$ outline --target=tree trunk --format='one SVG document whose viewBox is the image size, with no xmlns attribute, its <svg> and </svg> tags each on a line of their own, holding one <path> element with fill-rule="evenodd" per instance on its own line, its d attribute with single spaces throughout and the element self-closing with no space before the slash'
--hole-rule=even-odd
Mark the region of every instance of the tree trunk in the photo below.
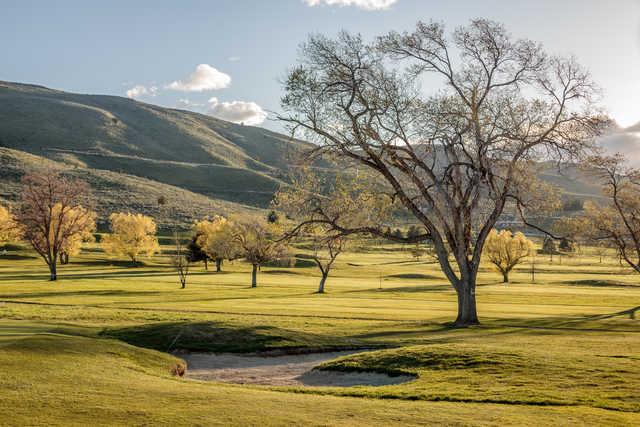
<svg viewBox="0 0 640 427">
<path fill-rule="evenodd" d="M 204 258 L 204 261 L 205 271 L 208 271 L 208 262 L 207 258 Z"/>
<path fill-rule="evenodd" d="M 251 286 L 252 288 L 256 288 L 257 286 L 257 276 L 258 264 L 253 264 L 252 267 L 252 282 Z"/>
<path fill-rule="evenodd" d="M 326 280 L 327 278 L 327 274 L 323 273 L 319 284 L 318 293 L 324 293 L 324 289 Z"/>
<path fill-rule="evenodd" d="M 457 291 L 458 305 L 458 313 L 457 318 L 454 324 L 455 326 L 462 327 L 474 325 L 478 325 L 479 321 L 477 315 L 475 289 L 475 283 L 469 279 L 468 281 L 460 283 L 460 287 Z"/>
<path fill-rule="evenodd" d="M 503 283 L 509 283 L 509 276 L 508 278 L 509 273 L 508 271 L 504 271 L 502 272 L 503 278 Z"/>
<path fill-rule="evenodd" d="M 216 272 L 221 272 L 221 268 L 223 261 L 223 259 L 221 258 L 216 258 Z"/>
<path fill-rule="evenodd" d="M 57 267 L 55 262 L 53 262 L 49 264 L 50 274 L 50 281 L 57 281 Z"/>
</svg>

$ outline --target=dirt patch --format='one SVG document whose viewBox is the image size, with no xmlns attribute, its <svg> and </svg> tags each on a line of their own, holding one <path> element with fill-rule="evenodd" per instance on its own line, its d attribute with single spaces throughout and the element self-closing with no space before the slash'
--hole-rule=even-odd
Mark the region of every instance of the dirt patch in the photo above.
<svg viewBox="0 0 640 427">
<path fill-rule="evenodd" d="M 357 353 L 357 351 L 331 352 L 275 356 L 241 355 L 225 353 L 188 353 L 179 355 L 187 362 L 188 366 L 186 377 L 201 380 L 226 382 L 240 384 L 253 384 L 279 386 L 318 386 L 345 387 L 361 385 L 374 386 L 379 386 L 404 383 L 416 379 L 410 375 L 392 376 L 380 373 L 364 372 L 343 372 L 312 369 L 317 365 L 339 357 Z"/>
</svg>

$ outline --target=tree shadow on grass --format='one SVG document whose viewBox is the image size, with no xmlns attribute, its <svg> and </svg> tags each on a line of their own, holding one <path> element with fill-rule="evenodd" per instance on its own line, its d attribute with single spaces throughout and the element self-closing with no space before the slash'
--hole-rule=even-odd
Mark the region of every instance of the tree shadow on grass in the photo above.
<svg viewBox="0 0 640 427">
<path fill-rule="evenodd" d="M 160 275 L 166 275 L 169 270 L 143 270 L 129 269 L 131 270 L 113 271 L 90 273 L 78 273 L 66 272 L 63 270 L 58 270 L 58 282 L 62 282 L 67 280 L 84 279 L 90 279 L 94 278 L 103 279 L 107 279 L 111 277 L 154 277 Z M 49 281 L 49 273 L 43 273 L 39 274 L 1 275 L 0 277 L 0 282 L 26 280 L 36 280 Z"/>
<path fill-rule="evenodd" d="M 0 298 L 5 299 L 15 299 L 38 298 L 57 297 L 61 296 L 65 297 L 80 296 L 107 296 L 111 297 L 113 296 L 117 297 L 122 296 L 126 297 L 133 296 L 147 296 L 160 294 L 162 292 L 156 291 L 140 291 L 118 290 L 83 290 L 64 291 L 60 291 L 38 292 L 37 291 L 33 292 L 8 294 L 0 294 Z"/>
<path fill-rule="evenodd" d="M 267 325 L 249 326 L 232 326 L 218 322 L 209 321 L 205 322 L 167 322 L 120 328 L 110 328 L 101 332 L 101 336 L 118 339 L 133 345 L 166 352 L 178 350 L 216 352 L 233 352 L 237 353 L 262 352 L 281 350 L 294 353 L 312 349 L 316 351 L 335 350 L 355 347 L 335 337 L 327 337 L 317 334 L 311 334 Z"/>
<path fill-rule="evenodd" d="M 588 279 L 583 280 L 575 280 L 565 281 L 561 282 L 561 284 L 581 286 L 594 287 L 624 288 L 635 287 L 639 287 L 639 285 L 634 284 L 630 284 L 603 279 L 604 280 Z"/>
<path fill-rule="evenodd" d="M 19 261 L 24 260 L 37 259 L 38 257 L 30 255 L 10 254 L 0 254 L 0 261 L 6 260 L 9 261 Z"/>
</svg>

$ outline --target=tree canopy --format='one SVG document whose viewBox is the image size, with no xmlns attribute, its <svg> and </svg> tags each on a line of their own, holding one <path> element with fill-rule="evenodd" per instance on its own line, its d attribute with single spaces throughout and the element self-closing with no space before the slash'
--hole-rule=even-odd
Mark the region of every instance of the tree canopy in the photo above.
<svg viewBox="0 0 640 427">
<path fill-rule="evenodd" d="M 159 244 L 156 235 L 156 225 L 154 219 L 143 214 L 124 213 L 120 213 L 113 213 L 109 216 L 111 233 L 104 236 L 102 242 L 103 246 L 108 254 L 115 256 L 126 256 L 130 258 L 133 263 L 138 262 L 140 255 L 145 255 L 150 256 L 160 251 Z"/>
</svg>

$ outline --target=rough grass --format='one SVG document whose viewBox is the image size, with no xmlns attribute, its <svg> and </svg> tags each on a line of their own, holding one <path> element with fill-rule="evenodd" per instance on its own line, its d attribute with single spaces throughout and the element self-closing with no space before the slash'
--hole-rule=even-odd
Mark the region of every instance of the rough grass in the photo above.
<svg viewBox="0 0 640 427">
<path fill-rule="evenodd" d="M 636 385 L 640 382 L 640 325 L 627 311 L 640 305 L 638 277 L 628 273 L 611 258 L 601 265 L 589 254 L 551 264 L 539 256 L 540 271 L 533 284 L 526 265 L 512 273 L 513 283 L 505 286 L 497 274 L 487 267 L 479 277 L 478 298 L 482 327 L 455 330 L 445 326 L 455 315 L 455 295 L 435 265 L 411 262 L 411 256 L 395 246 L 365 253 L 345 253 L 327 282 L 327 295 L 314 294 L 319 277 L 315 268 L 265 268 L 258 275 L 258 288 L 250 289 L 250 267 L 240 262 L 225 264 L 222 275 L 195 267 L 183 291 L 164 257 L 145 260 L 145 266 L 134 268 L 104 262 L 100 252 L 86 252 L 60 268 L 60 282 L 48 283 L 46 270 L 39 259 L 0 259 L 0 362 L 8 375 L 0 375 L 0 411 L 12 414 L 8 424 L 231 424 L 297 424 L 320 425 L 459 424 L 468 425 L 579 424 L 606 425 L 637 424 L 640 408 Z M 323 364 L 322 369 L 374 371 L 415 375 L 415 381 L 395 386 L 315 389 L 248 387 L 184 380 L 170 375 L 179 360 L 165 352 L 179 349 L 244 352 L 288 352 L 357 347 L 382 348 L 374 352 L 350 356 Z M 618 286 L 594 286 L 586 280 L 613 281 Z M 31 254 L 23 250 L 11 252 L 25 257 Z"/>
</svg>

